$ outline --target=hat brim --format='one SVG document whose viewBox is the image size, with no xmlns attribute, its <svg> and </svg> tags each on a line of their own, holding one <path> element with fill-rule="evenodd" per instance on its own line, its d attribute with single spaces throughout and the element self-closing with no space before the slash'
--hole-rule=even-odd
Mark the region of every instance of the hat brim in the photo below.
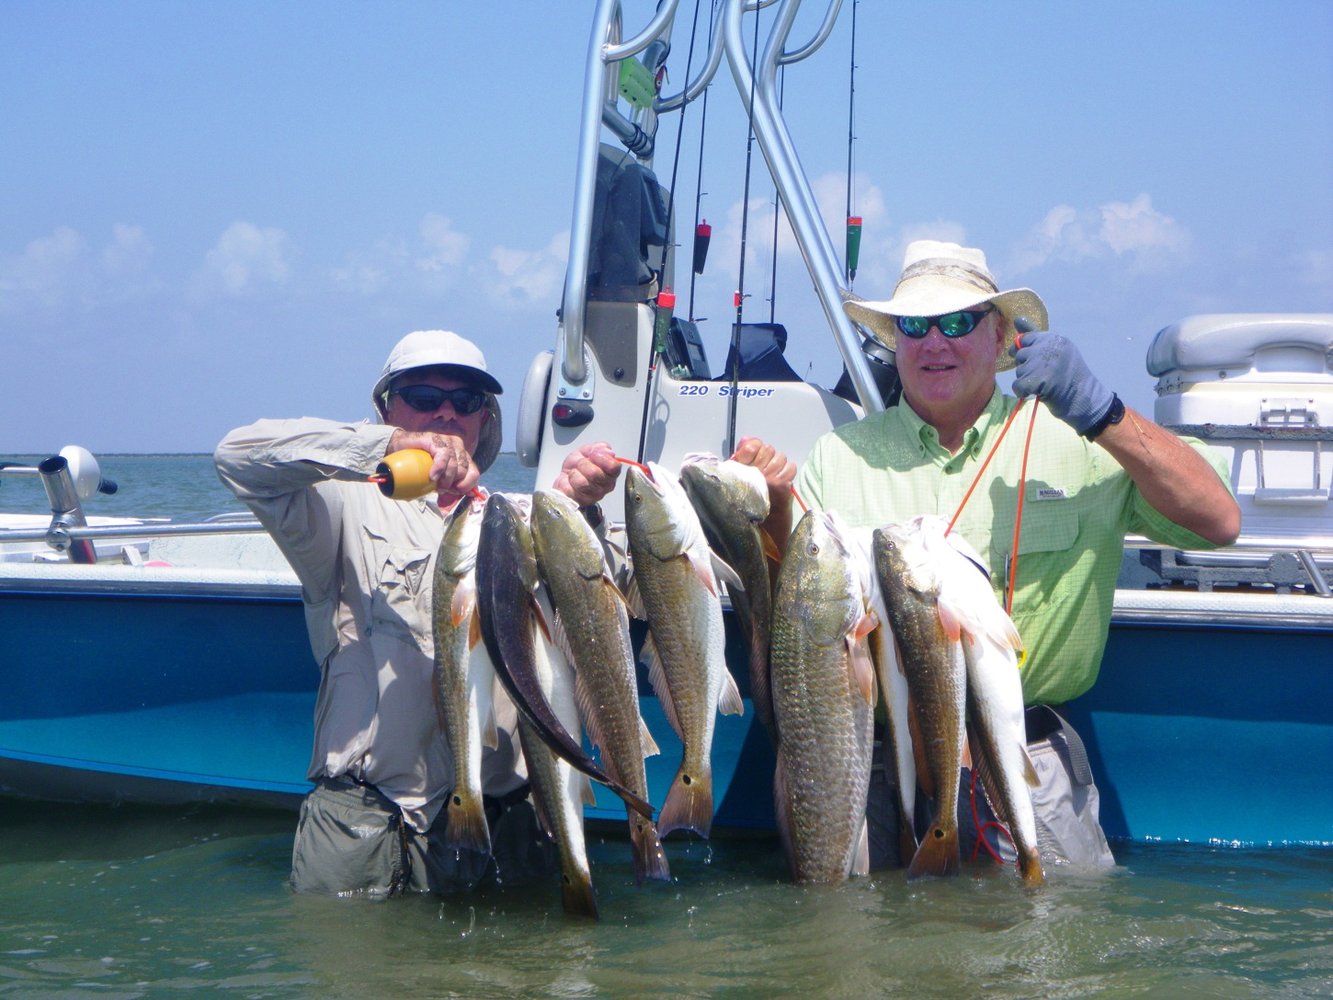
<svg viewBox="0 0 1333 1000">
<path fill-rule="evenodd" d="M 1021 318 L 1034 330 L 1046 330 L 1048 325 L 1047 310 L 1040 297 L 1031 289 L 1021 288 L 987 295 L 976 290 L 953 289 L 937 287 L 923 290 L 909 289 L 889 300 L 871 301 L 850 297 L 842 304 L 846 314 L 888 348 L 897 352 L 897 333 L 896 318 L 900 316 L 937 316 L 952 312 L 973 309 L 991 303 L 1005 318 L 1005 342 L 996 367 L 998 372 L 1010 369 L 1016 364 L 1009 352 L 1017 335 L 1015 320 Z"/>
</svg>

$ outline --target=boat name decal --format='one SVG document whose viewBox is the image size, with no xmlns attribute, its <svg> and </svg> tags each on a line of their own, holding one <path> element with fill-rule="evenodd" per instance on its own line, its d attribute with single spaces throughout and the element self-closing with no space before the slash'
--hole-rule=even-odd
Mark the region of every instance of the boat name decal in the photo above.
<svg viewBox="0 0 1333 1000">
<path fill-rule="evenodd" d="M 733 395 L 747 399 L 772 397 L 776 390 L 771 387 L 733 386 L 725 384 L 715 386 L 711 383 L 686 383 L 678 386 L 677 393 L 679 397 L 694 396 L 708 396 L 715 387 L 719 397 L 727 398 Z"/>
</svg>

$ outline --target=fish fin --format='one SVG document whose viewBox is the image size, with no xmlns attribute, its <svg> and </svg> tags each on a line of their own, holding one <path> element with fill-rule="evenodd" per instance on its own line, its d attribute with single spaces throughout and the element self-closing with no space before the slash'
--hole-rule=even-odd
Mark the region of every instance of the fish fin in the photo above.
<svg viewBox="0 0 1333 1000">
<path fill-rule="evenodd" d="M 558 645 L 555 637 L 556 633 L 555 614 L 548 604 L 540 599 L 538 595 L 534 594 L 528 598 L 531 609 L 533 621 L 541 632 L 544 640 L 552 645 Z"/>
<path fill-rule="evenodd" d="M 872 610 L 867 610 L 858 620 L 853 627 L 852 634 L 856 639 L 864 639 L 872 633 L 881 624 L 878 615 Z"/>
<path fill-rule="evenodd" d="M 960 641 L 963 631 L 963 622 L 962 617 L 954 606 L 943 598 L 936 602 L 938 618 L 942 629 L 947 639 L 952 642 Z"/>
<path fill-rule="evenodd" d="M 484 746 L 490 749 L 495 750 L 499 748 L 499 735 L 493 703 L 479 720 L 481 741 Z"/>
<path fill-rule="evenodd" d="M 1044 884 L 1045 878 L 1037 847 L 1031 847 L 1018 856 L 1017 865 L 1024 884 L 1030 887 L 1034 887 Z"/>
<path fill-rule="evenodd" d="M 588 738 L 592 745 L 599 748 L 603 746 L 603 738 L 598 721 L 599 716 L 596 710 L 596 705 L 582 676 L 575 671 L 575 698 L 578 709 L 578 713 L 586 731 Z"/>
<path fill-rule="evenodd" d="M 629 820 L 633 865 L 635 873 L 636 884 L 641 884 L 646 879 L 669 881 L 670 877 L 668 862 L 661 842 L 659 833 L 652 821 L 631 813 Z"/>
<path fill-rule="evenodd" d="M 1035 788 L 1040 786 L 1040 780 L 1026 747 L 1021 747 L 1021 756 L 1024 782 L 1030 787 Z"/>
<path fill-rule="evenodd" d="M 677 829 L 686 829 L 705 839 L 709 837 L 713 815 L 713 782 L 710 768 L 694 774 L 686 771 L 683 762 L 669 790 L 658 819 L 657 827 L 659 835 L 664 838 Z"/>
<path fill-rule="evenodd" d="M 684 735 L 672 696 L 663 661 L 657 649 L 651 629 L 645 637 L 640 653 L 640 659 L 645 665 L 651 686 L 671 727 L 683 741 Z"/>
<path fill-rule="evenodd" d="M 562 909 L 564 913 L 571 916 L 586 917 L 595 920 L 600 920 L 594 887 L 589 876 L 581 872 L 574 874 L 562 871 L 561 875 Z"/>
<path fill-rule="evenodd" d="M 873 707 L 876 703 L 877 691 L 875 670 L 866 641 L 848 636 L 847 641 L 848 667 L 857 690 L 865 702 Z"/>
<path fill-rule="evenodd" d="M 908 868 L 908 879 L 914 879 L 927 876 L 942 877 L 956 876 L 962 871 L 957 828 L 945 829 L 940 823 L 934 823 L 917 849 Z M 955 803 L 949 803 L 947 808 L 954 809 Z"/>
<path fill-rule="evenodd" d="M 448 797 L 447 821 L 443 839 L 445 847 L 457 850 L 463 849 L 489 855 L 491 850 L 490 834 L 481 799 L 464 796 L 455 788 Z"/>
<path fill-rule="evenodd" d="M 453 593 L 450 606 L 450 616 L 453 627 L 458 628 L 468 617 L 475 617 L 474 612 L 476 601 L 476 591 L 475 576 L 470 573 L 458 581 Z"/>
<path fill-rule="evenodd" d="M 468 632 L 468 650 L 474 650 L 483 640 L 480 617 L 481 615 L 474 610 L 469 621 Z"/>
<path fill-rule="evenodd" d="M 642 621 L 647 621 L 648 617 L 645 608 L 636 576 L 631 576 L 628 583 L 627 589 L 623 591 L 627 608 L 631 616 Z"/>
<path fill-rule="evenodd" d="M 596 794 L 591 779 L 587 776 L 580 773 L 579 792 L 579 798 L 582 803 L 589 806 L 595 805 L 596 801 Z"/>
<path fill-rule="evenodd" d="M 760 529 L 759 532 L 763 552 L 766 558 L 774 564 L 780 564 L 783 558 L 782 554 L 777 544 L 770 533 L 765 529 Z"/>
<path fill-rule="evenodd" d="M 857 876 L 868 875 L 870 870 L 869 851 L 869 838 L 867 821 L 863 818 L 860 826 L 851 860 L 851 866 L 849 874 Z"/>
<path fill-rule="evenodd" d="M 736 682 L 729 669 L 724 664 L 723 671 L 723 680 L 719 696 L 718 711 L 723 715 L 744 716 L 744 710 L 743 701 Z"/>
<path fill-rule="evenodd" d="M 972 770 L 974 765 L 971 748 L 971 741 L 969 733 L 965 732 L 960 754 L 960 766 Z"/>
<path fill-rule="evenodd" d="M 745 591 L 745 586 L 741 577 L 731 565 L 715 552 L 710 549 L 711 563 L 711 569 L 716 579 L 723 584 L 741 591 Z"/>
<path fill-rule="evenodd" d="M 639 722 L 640 726 L 640 738 L 644 758 L 658 755 L 661 753 L 660 749 L 642 717 L 640 716 Z"/>
</svg>

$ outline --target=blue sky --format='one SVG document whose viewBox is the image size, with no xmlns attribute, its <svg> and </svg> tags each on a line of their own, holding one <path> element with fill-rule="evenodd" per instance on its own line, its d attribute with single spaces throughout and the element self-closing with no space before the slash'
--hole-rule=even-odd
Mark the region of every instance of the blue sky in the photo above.
<svg viewBox="0 0 1333 1000">
<path fill-rule="evenodd" d="M 44 452 L 75 442 L 101 452 L 208 451 L 227 429 L 261 416 L 367 417 L 369 389 L 392 342 L 415 327 L 450 327 L 479 341 L 513 401 L 531 358 L 552 343 L 569 230 L 578 112 L 593 3 L 498 0 L 488 3 L 219 2 L 7 0 L 0 43 L 0 343 L 1 453 Z M 982 246 L 1003 287 L 1030 286 L 1043 294 L 1056 329 L 1077 339 L 1094 369 L 1131 404 L 1150 412 L 1154 393 L 1142 359 L 1156 330 L 1192 312 L 1333 311 L 1333 4 L 1326 0 L 982 3 L 864 0 L 858 5 L 853 208 L 866 219 L 857 294 L 887 296 L 909 239 L 930 236 Z M 722 365 L 738 264 L 746 134 L 734 86 L 724 70 L 709 99 L 702 206 L 716 233 L 695 301 L 715 371 Z M 847 101 L 851 0 L 846 0 L 837 31 L 821 53 L 788 71 L 784 98 L 793 135 L 840 247 L 847 178 Z M 756 151 L 746 269 L 747 319 L 768 319 L 770 298 L 791 332 L 793 365 L 828 385 L 840 370 L 790 238 L 777 240 L 778 282 L 770 287 L 772 195 Z M 687 111 L 678 189 L 689 233 L 698 156 L 699 104 Z M 659 134 L 658 177 L 669 181 L 677 127 L 670 117 Z M 674 42 L 681 75 L 693 2 L 683 0 Z M 651 4 L 627 0 L 627 26 L 645 24 Z M 794 34 L 805 40 L 819 12 L 808 9 Z"/>
</svg>

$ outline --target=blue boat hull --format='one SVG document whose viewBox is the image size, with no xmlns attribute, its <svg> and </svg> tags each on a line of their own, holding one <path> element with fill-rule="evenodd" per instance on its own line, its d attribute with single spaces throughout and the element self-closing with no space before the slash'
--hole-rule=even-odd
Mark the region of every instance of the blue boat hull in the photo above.
<svg viewBox="0 0 1333 1000">
<path fill-rule="evenodd" d="M 312 742 L 314 699 L 319 674 L 311 656 L 300 601 L 287 597 L 209 597 L 200 595 L 7 592 L 0 596 L 0 634 L 6 637 L 0 674 L 0 787 L 43 798 L 89 801 L 190 801 L 199 799 L 294 805 L 310 786 L 305 777 Z"/>
<path fill-rule="evenodd" d="M 178 802 L 206 800 L 295 807 L 306 791 L 318 671 L 310 655 L 300 601 L 293 596 L 0 592 L 0 634 L 6 637 L 0 674 L 0 790 L 51 800 Z M 1333 632 L 1319 628 L 1230 628 L 1215 623 L 1190 625 L 1120 620 L 1113 625 L 1098 684 L 1068 708 L 1071 720 L 1084 738 L 1101 793 L 1103 826 L 1113 840 L 1264 844 L 1333 844 L 1333 808 L 1325 777 L 1333 768 Z M 774 827 L 772 748 L 747 699 L 744 717 L 719 717 L 713 750 L 716 831 L 771 831 Z M 663 752 L 647 761 L 650 798 L 660 808 L 680 760 L 681 746 L 642 676 L 643 714 Z M 624 821 L 621 801 L 599 786 L 589 820 Z M 745 658 L 729 616 L 729 655 L 736 664 Z"/>
<path fill-rule="evenodd" d="M 1323 629 L 1114 623 L 1098 680 L 1092 691 L 1069 705 L 1070 720 L 1084 738 L 1101 796 L 1101 820 L 1108 837 L 1135 840 L 1252 845 L 1333 844 L 1333 798 L 1328 791 L 1333 762 L 1333 633 Z"/>
</svg>

